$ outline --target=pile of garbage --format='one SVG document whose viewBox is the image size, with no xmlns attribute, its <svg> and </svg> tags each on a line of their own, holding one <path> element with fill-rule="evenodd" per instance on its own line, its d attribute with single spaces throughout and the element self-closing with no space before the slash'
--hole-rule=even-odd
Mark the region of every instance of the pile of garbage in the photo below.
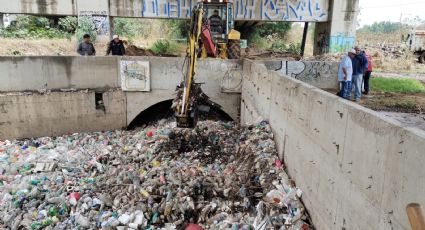
<svg viewBox="0 0 425 230">
<path fill-rule="evenodd" d="M 57 137 L 45 137 L 36 139 L 16 141 L 0 141 L 0 228 L 22 229 L 182 229 L 189 225 L 210 229 L 311 229 L 307 215 L 300 199 L 302 193 L 288 177 L 284 170 L 282 162 L 278 158 L 270 126 L 265 122 L 243 127 L 231 122 L 205 121 L 199 122 L 197 127 L 191 130 L 175 128 L 175 122 L 168 120 L 162 120 L 157 123 L 140 130 L 126 131 L 122 130 L 90 133 L 81 133 Z"/>
<path fill-rule="evenodd" d="M 152 56 L 171 57 L 177 57 L 177 55 L 169 54 L 158 54 L 153 51 L 150 49 L 145 49 L 134 45 L 130 45 L 126 47 L 126 55 L 129 56 Z"/>
</svg>

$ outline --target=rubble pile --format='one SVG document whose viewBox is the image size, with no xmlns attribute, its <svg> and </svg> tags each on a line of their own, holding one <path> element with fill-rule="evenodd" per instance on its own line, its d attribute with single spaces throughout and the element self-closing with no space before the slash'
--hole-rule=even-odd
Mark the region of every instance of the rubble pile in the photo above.
<svg viewBox="0 0 425 230">
<path fill-rule="evenodd" d="M 345 54 L 339 53 L 332 54 L 330 53 L 328 54 L 318 55 L 310 57 L 306 57 L 305 60 L 306 61 L 318 61 L 335 62 L 339 62 L 341 59 Z"/>
<path fill-rule="evenodd" d="M 152 56 L 171 57 L 177 57 L 177 55 L 169 54 L 158 54 L 153 51 L 150 49 L 146 49 L 132 45 L 128 45 L 130 46 L 126 46 L 126 56 Z"/>
<path fill-rule="evenodd" d="M 196 224 L 205 229 L 310 229 L 309 222 L 299 199 L 302 193 L 287 176 L 277 155 L 272 133 L 269 125 L 265 122 L 240 128 L 236 124 L 228 122 L 202 121 L 192 130 L 175 128 L 175 123 L 168 120 L 161 120 L 157 124 L 135 131 L 114 131 L 76 134 L 19 141 L 0 141 L 0 227 L 14 229 L 181 229 L 191 223 Z"/>
<path fill-rule="evenodd" d="M 387 44 L 381 44 L 379 45 L 371 46 L 367 47 L 367 49 L 372 55 L 372 56 L 376 58 L 387 57 L 392 59 L 405 58 L 410 54 L 409 50 L 405 47 L 399 45 Z"/>
</svg>

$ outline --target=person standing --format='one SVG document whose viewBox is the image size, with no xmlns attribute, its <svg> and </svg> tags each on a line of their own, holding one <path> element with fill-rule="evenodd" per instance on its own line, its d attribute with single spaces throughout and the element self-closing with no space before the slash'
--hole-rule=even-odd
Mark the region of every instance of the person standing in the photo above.
<svg viewBox="0 0 425 230">
<path fill-rule="evenodd" d="M 121 40 L 120 39 L 118 35 L 114 35 L 112 41 L 110 41 L 106 54 L 106 56 L 107 56 L 112 53 L 113 56 L 121 56 L 125 55 L 125 49 L 123 41 Z"/>
<path fill-rule="evenodd" d="M 93 44 L 92 45 L 91 39 L 89 34 L 85 34 L 83 37 L 83 42 L 80 43 L 78 47 L 77 52 L 82 56 L 94 56 L 96 55 L 96 51 Z"/>
<path fill-rule="evenodd" d="M 222 19 L 219 15 L 219 11 L 218 10 L 214 10 L 213 14 L 209 19 L 212 33 L 213 32 L 214 32 L 222 34 L 223 32 L 223 23 Z"/>
<path fill-rule="evenodd" d="M 353 71 L 352 60 L 351 59 L 355 57 L 355 50 L 350 50 L 347 56 L 344 56 L 341 60 L 339 64 L 338 77 L 338 81 L 340 82 L 341 88 L 340 92 L 337 94 L 341 97 L 349 100 L 350 99 L 351 91 L 351 87 L 352 75 Z"/>
<path fill-rule="evenodd" d="M 364 75 L 364 94 L 367 95 L 369 94 L 369 83 L 372 71 L 373 71 L 372 60 L 371 56 L 365 52 L 364 53 L 366 57 L 368 62 L 368 66 L 366 71 Z"/>
<path fill-rule="evenodd" d="M 368 63 L 367 59 L 363 53 L 362 53 L 360 48 L 356 46 L 355 49 L 356 55 L 352 58 L 353 72 L 352 80 L 352 84 L 354 87 L 355 98 L 354 98 L 356 102 L 359 102 L 361 98 L 362 90 L 363 76 L 368 67 Z"/>
</svg>

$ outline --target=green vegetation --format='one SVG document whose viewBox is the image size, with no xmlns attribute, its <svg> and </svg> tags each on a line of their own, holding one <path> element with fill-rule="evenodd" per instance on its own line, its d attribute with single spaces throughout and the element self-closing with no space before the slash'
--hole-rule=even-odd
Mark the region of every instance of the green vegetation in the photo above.
<svg viewBox="0 0 425 230">
<path fill-rule="evenodd" d="M 184 20 L 179 20 L 173 19 L 175 20 L 169 19 L 165 19 L 167 20 L 162 20 L 162 26 L 165 31 L 167 31 L 169 37 L 171 38 L 180 39 L 185 38 L 187 37 L 188 27 L 188 21 Z"/>
<path fill-rule="evenodd" d="M 375 22 L 374 24 L 370 25 L 366 25 L 359 29 L 358 32 L 378 34 L 387 34 L 396 32 L 402 30 L 408 29 L 410 27 L 406 24 L 399 23 L 397 22 L 384 21 L 382 22 Z"/>
<path fill-rule="evenodd" d="M 409 79 L 389 78 L 372 78 L 371 81 L 371 85 L 373 90 L 375 91 L 387 93 L 424 93 L 425 91 L 425 86 L 419 81 L 415 79 Z"/>
<path fill-rule="evenodd" d="M 170 42 L 167 40 L 158 40 L 152 45 L 151 49 L 154 53 L 159 54 L 171 54 L 177 51 L 177 44 L 174 42 Z"/>
<path fill-rule="evenodd" d="M 266 22 L 260 25 L 244 27 L 235 29 L 239 30 L 242 34 L 242 38 L 248 39 L 248 44 L 255 44 L 259 48 L 271 48 L 272 44 L 276 42 L 280 42 L 285 36 L 291 28 L 292 23 L 286 22 Z M 278 44 L 274 46 L 279 46 Z"/>
<path fill-rule="evenodd" d="M 150 23 L 145 23 L 140 20 L 147 20 L 145 19 L 121 18 L 114 18 L 114 33 L 131 40 L 137 37 L 141 37 L 145 38 L 149 36 L 151 29 L 152 24 Z"/>
<path fill-rule="evenodd" d="M 59 19 L 59 28 L 63 31 L 68 33 L 71 34 L 75 33 L 76 30 L 78 26 L 78 21 L 77 17 L 69 16 L 67 16 L 67 17 Z"/>
<path fill-rule="evenodd" d="M 288 45 L 287 45 L 282 41 L 277 41 L 272 44 L 271 49 L 275 51 L 287 52 L 293 54 L 300 54 L 301 52 L 301 43 L 292 43 Z"/>
<path fill-rule="evenodd" d="M 8 38 L 20 38 L 18 39 L 27 38 L 33 38 L 37 39 L 42 38 L 70 38 L 75 30 L 76 26 L 76 18 L 72 17 L 68 17 L 60 19 L 58 28 L 51 27 L 49 19 L 43 17 L 31 16 L 25 15 L 27 16 L 18 16 L 16 22 L 12 25 L 6 28 L 0 29 L 0 36 Z"/>
<path fill-rule="evenodd" d="M 91 38 L 92 42 L 95 42 L 97 38 L 97 33 L 95 25 L 93 21 L 90 17 L 80 17 L 78 20 L 78 27 L 76 31 L 76 34 L 78 42 L 81 42 L 83 39 L 84 34 L 89 34 Z"/>
</svg>

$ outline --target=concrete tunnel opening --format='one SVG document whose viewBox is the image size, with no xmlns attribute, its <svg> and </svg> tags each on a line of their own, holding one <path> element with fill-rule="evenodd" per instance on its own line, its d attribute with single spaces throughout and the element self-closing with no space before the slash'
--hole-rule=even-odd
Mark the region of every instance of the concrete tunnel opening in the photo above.
<svg viewBox="0 0 425 230">
<path fill-rule="evenodd" d="M 171 107 L 173 100 L 166 100 L 153 105 L 139 113 L 133 121 L 131 121 L 127 128 L 129 130 L 133 130 L 137 128 L 144 127 L 155 123 L 161 120 L 166 119 L 170 119 L 174 116 L 174 112 Z M 215 103 L 211 103 L 207 104 L 203 104 L 199 106 L 199 120 L 207 120 L 222 121 L 226 122 L 231 121 L 235 121 L 224 111 L 223 111 L 220 105 Z"/>
</svg>

